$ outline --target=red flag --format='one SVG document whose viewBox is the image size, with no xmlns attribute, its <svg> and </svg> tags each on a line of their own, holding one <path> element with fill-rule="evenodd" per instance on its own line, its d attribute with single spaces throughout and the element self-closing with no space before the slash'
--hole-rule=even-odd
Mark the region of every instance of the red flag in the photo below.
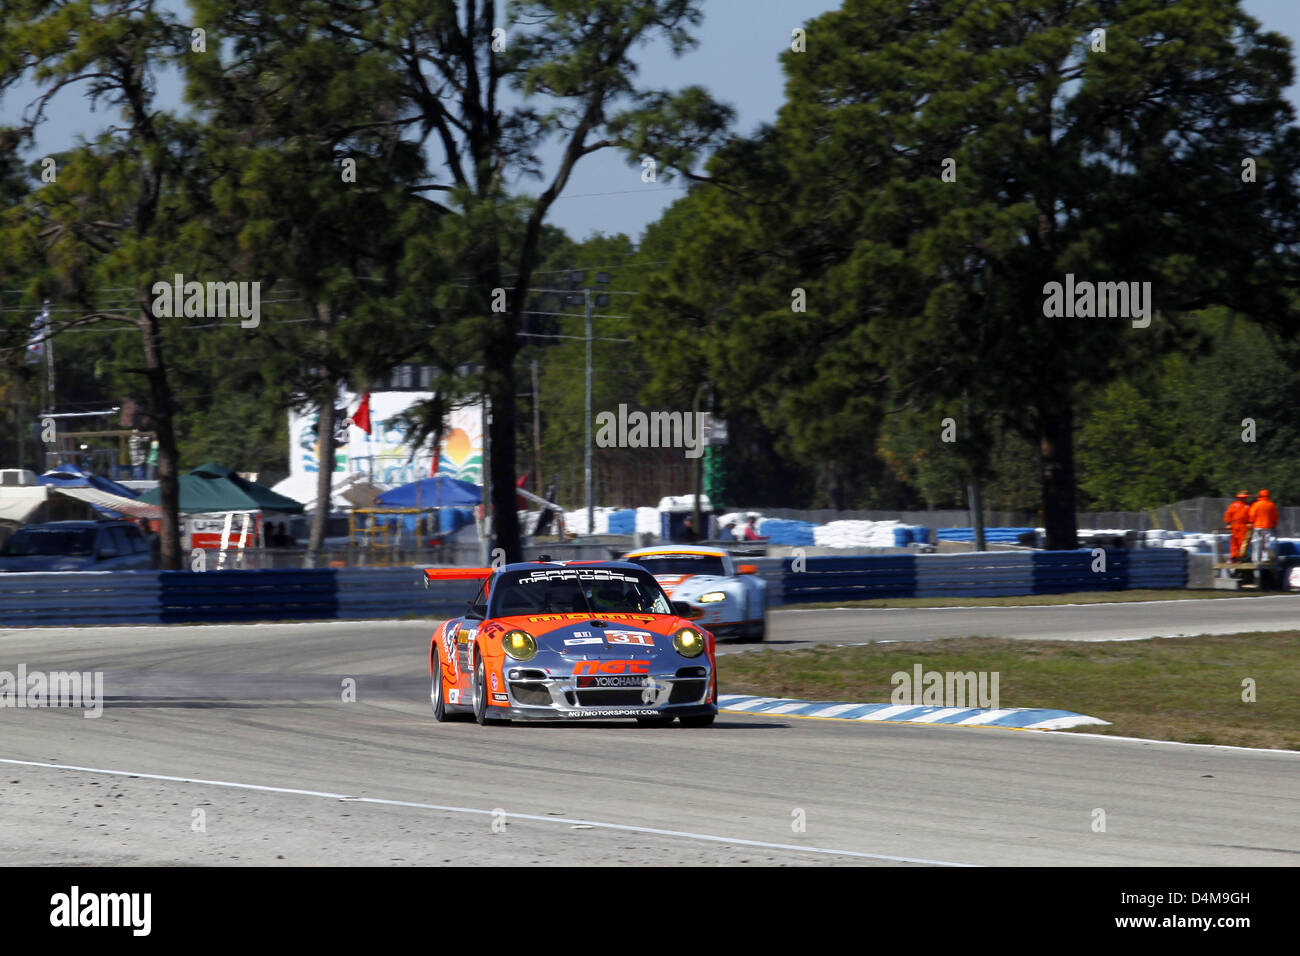
<svg viewBox="0 0 1300 956">
<path fill-rule="evenodd" d="M 370 407 L 370 393 L 367 391 L 363 396 L 359 405 L 356 411 L 351 417 L 353 424 L 368 434 L 371 434 Z"/>
<path fill-rule="evenodd" d="M 520 496 L 516 495 L 516 506 L 517 510 L 526 510 L 528 506 L 528 500 Z M 525 488 L 528 480 L 528 473 L 526 473 L 518 479 L 516 483 L 516 488 Z"/>
</svg>

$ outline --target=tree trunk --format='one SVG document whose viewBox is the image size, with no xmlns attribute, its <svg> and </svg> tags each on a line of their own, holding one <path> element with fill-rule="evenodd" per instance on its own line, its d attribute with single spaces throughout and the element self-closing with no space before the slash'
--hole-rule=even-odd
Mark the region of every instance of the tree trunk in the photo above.
<svg viewBox="0 0 1300 956">
<path fill-rule="evenodd" d="M 179 514 L 178 455 L 174 426 L 173 400 L 163 356 L 162 336 L 158 320 L 152 310 L 152 300 L 149 294 L 142 291 L 140 299 L 142 343 L 151 398 L 151 421 L 158 440 L 158 472 L 159 502 L 162 513 L 160 527 L 160 567 L 165 570 L 180 570 L 182 566 Z"/>
<path fill-rule="evenodd" d="M 322 378 L 317 424 L 318 442 L 318 474 L 316 494 L 316 506 L 312 522 L 308 546 L 309 566 L 315 566 L 323 548 L 330 508 L 336 446 L 334 437 L 336 389 L 329 370 L 323 367 L 321 371 Z M 329 304 L 319 304 L 316 312 L 322 324 L 321 335 L 323 340 L 328 338 L 331 321 L 331 310 Z"/>
<path fill-rule="evenodd" d="M 518 348 L 517 337 L 523 306 L 522 295 L 517 292 L 514 301 L 509 302 L 504 312 L 490 314 L 485 352 L 485 385 L 489 399 L 491 419 L 488 430 L 488 473 L 490 480 L 492 547 L 502 549 L 506 563 L 523 561 L 522 544 L 515 496 L 516 464 L 516 385 L 515 362 Z M 483 288 L 491 290 L 501 287 L 498 245 L 493 241 L 483 251 L 479 272 Z M 516 285 L 526 289 L 531 271 L 531 263 L 525 254 Z M 485 507 L 485 522 L 489 516 Z"/>
<path fill-rule="evenodd" d="M 1073 446 L 1073 410 L 1068 397 L 1052 397 L 1050 405 L 1039 408 L 1039 435 L 1042 489 L 1046 548 L 1050 550 L 1069 550 L 1077 548 L 1077 535 Z"/>
<path fill-rule="evenodd" d="M 503 550 L 506 563 L 523 561 L 521 536 L 516 507 L 515 480 L 516 461 L 515 430 L 516 424 L 515 401 L 516 378 L 514 372 L 513 353 L 507 360 L 498 355 L 498 364 L 492 376 L 489 435 L 491 446 L 490 462 L 492 515 L 494 546 Z M 511 330 L 510 339 L 513 346 L 514 336 Z"/>
</svg>

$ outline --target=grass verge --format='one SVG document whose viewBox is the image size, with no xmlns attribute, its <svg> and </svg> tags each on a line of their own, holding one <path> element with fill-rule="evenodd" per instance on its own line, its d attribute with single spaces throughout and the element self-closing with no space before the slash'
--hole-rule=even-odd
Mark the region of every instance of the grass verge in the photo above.
<svg viewBox="0 0 1300 956">
<path fill-rule="evenodd" d="M 1111 726 L 1078 728 L 1078 732 L 1202 743 L 1300 750 L 1300 630 L 1102 643 L 1042 642 L 976 637 L 927 642 L 877 644 L 855 647 L 820 647 L 780 653 L 744 653 L 719 657 L 720 691 L 725 694 L 749 694 L 817 700 L 874 703 L 890 702 L 892 674 L 921 664 L 924 671 L 982 671 L 999 673 L 1000 706 L 1059 708 L 1110 720 Z M 1243 702 L 1243 681 L 1254 681 L 1256 702 Z"/>
<path fill-rule="evenodd" d="M 879 599 L 786 605 L 772 610 L 826 609 L 831 608 L 920 608 L 988 606 L 1038 606 L 1178 600 L 1278 596 L 1287 592 L 1230 591 L 1219 589 L 1135 589 L 1122 591 L 1094 591 L 1063 594 L 1006 596 L 1002 597 L 902 598 Z"/>
</svg>

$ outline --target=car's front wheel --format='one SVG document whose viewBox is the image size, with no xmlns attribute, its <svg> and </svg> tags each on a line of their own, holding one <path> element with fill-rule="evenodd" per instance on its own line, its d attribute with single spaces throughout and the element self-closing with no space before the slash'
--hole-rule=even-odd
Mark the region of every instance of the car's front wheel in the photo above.
<svg viewBox="0 0 1300 956">
<path fill-rule="evenodd" d="M 475 720 L 481 725 L 486 725 L 490 723 L 509 723 L 507 719 L 493 718 L 488 717 L 488 705 L 484 663 L 481 656 L 476 658 L 473 681 L 474 705 L 474 712 Z"/>
<path fill-rule="evenodd" d="M 431 691 L 431 699 L 434 719 L 438 722 L 443 722 L 448 718 L 442 683 L 442 671 L 441 662 L 437 661 L 435 665 Z"/>
</svg>

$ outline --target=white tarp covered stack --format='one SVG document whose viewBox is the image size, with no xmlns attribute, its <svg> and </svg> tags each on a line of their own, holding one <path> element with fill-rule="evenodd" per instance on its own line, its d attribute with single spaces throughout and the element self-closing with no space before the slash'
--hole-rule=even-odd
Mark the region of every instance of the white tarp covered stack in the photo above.
<svg viewBox="0 0 1300 956">
<path fill-rule="evenodd" d="M 1220 554 L 1226 554 L 1229 546 L 1230 536 L 1226 534 L 1192 533 L 1156 529 L 1144 532 L 1144 546 L 1148 548 L 1180 548 L 1192 553 L 1209 553 L 1214 550 L 1213 545 L 1217 538 Z"/>
<path fill-rule="evenodd" d="M 565 512 L 565 528 L 567 533 L 580 535 L 597 534 L 608 534 L 609 516 L 619 509 L 607 507 L 595 507 L 593 511 L 594 527 L 588 528 L 588 514 L 586 508 Z"/>
<path fill-rule="evenodd" d="M 651 507 L 639 507 L 636 509 L 635 528 L 637 534 L 650 534 L 658 536 L 661 530 L 661 521 L 658 509 Z"/>
<path fill-rule="evenodd" d="M 895 520 L 876 521 L 862 520 L 839 520 L 813 528 L 815 544 L 820 547 L 850 548 L 859 547 L 895 547 L 895 529 L 904 527 L 903 523 Z"/>
</svg>

